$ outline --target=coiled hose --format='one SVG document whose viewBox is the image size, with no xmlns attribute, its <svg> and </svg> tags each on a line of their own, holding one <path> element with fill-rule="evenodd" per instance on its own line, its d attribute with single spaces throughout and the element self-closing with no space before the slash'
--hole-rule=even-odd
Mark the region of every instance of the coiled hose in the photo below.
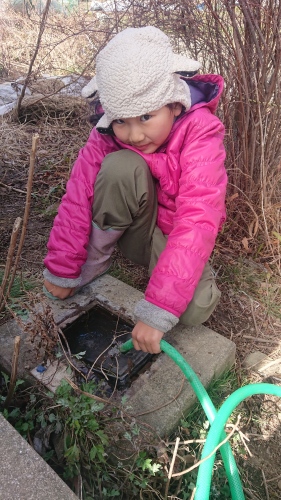
<svg viewBox="0 0 281 500">
<path fill-rule="evenodd" d="M 161 350 L 167 354 L 177 365 L 182 371 L 192 387 L 211 425 L 202 454 L 202 458 L 208 456 L 214 449 L 226 436 L 224 429 L 225 424 L 232 412 L 238 404 L 246 398 L 254 394 L 269 394 L 281 397 L 281 388 L 272 384 L 252 384 L 239 389 L 232 394 L 223 404 L 219 411 L 217 412 L 205 388 L 195 373 L 187 362 L 177 350 L 164 340 L 161 340 L 160 345 Z M 237 466 L 229 443 L 227 441 L 220 449 L 224 464 L 230 488 L 232 499 L 237 500 L 245 500 L 245 498 Z M 211 478 L 215 455 L 214 453 L 210 458 L 203 462 L 199 467 L 194 500 L 208 500 L 210 494 Z M 124 353 L 133 348 L 132 338 L 121 346 L 120 350 Z"/>
</svg>

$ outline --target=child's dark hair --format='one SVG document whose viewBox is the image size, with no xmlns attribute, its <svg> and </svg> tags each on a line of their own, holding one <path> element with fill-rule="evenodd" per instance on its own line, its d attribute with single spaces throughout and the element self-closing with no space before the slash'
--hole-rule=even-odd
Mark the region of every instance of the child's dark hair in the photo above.
<svg viewBox="0 0 281 500">
<path fill-rule="evenodd" d="M 168 103 L 166 106 L 172 111 L 174 110 L 175 106 L 178 103 L 174 103 L 175 102 L 171 103 Z M 185 111 L 185 107 L 181 104 L 180 103 L 181 107 L 181 111 L 180 115 L 176 117 L 176 121 L 179 117 L 181 117 Z"/>
<path fill-rule="evenodd" d="M 173 110 L 175 106 L 175 103 L 168 103 L 166 106 L 171 110 Z"/>
</svg>

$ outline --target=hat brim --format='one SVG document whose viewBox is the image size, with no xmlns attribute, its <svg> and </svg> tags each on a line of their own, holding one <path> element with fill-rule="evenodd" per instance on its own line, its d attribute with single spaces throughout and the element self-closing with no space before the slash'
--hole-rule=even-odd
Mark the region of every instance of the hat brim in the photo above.
<svg viewBox="0 0 281 500">
<path fill-rule="evenodd" d="M 201 67 L 201 63 L 198 61 L 191 59 L 188 58 L 182 55 L 173 53 L 173 65 L 172 72 L 176 73 L 177 72 L 197 72 Z"/>
</svg>

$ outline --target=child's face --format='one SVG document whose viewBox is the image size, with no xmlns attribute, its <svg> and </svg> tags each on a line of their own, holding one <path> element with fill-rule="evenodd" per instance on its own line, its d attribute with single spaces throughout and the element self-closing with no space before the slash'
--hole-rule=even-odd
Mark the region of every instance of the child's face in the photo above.
<svg viewBox="0 0 281 500">
<path fill-rule="evenodd" d="M 119 140 L 134 147 L 140 151 L 146 154 L 155 152 L 166 140 L 172 128 L 175 117 L 179 116 L 182 108 L 181 104 L 175 103 L 172 109 L 168 106 L 164 106 L 158 110 L 148 113 L 138 117 L 113 120 L 112 125 L 114 133 Z"/>
</svg>

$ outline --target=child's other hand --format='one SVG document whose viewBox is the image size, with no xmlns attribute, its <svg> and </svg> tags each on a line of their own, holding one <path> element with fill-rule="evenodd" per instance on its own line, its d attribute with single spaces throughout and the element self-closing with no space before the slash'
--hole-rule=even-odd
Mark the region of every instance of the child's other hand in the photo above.
<svg viewBox="0 0 281 500">
<path fill-rule="evenodd" d="M 62 300 L 67 298 L 74 294 L 74 288 L 64 288 L 53 284 L 46 280 L 44 282 L 44 286 L 49 293 L 53 296 Z"/>
<path fill-rule="evenodd" d="M 160 346 L 160 342 L 164 334 L 164 333 L 147 325 L 143 322 L 139 321 L 135 326 L 132 332 L 132 338 L 135 350 L 141 350 L 145 352 L 148 352 L 152 354 L 156 354 L 161 351 Z"/>
</svg>

